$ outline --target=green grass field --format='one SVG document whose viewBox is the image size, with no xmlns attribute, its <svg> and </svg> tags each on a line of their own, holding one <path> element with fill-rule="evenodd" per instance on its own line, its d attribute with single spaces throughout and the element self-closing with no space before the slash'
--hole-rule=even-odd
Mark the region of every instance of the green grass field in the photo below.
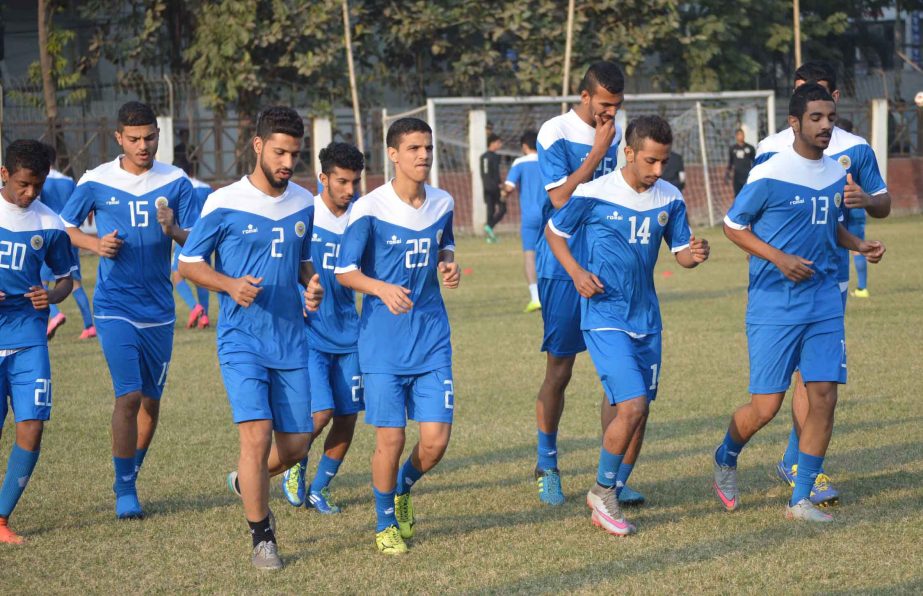
<svg viewBox="0 0 923 596">
<path fill-rule="evenodd" d="M 239 500 L 225 489 L 225 475 L 236 463 L 237 440 L 216 361 L 214 331 L 177 329 L 171 372 L 163 403 L 160 429 L 137 484 L 148 518 L 137 523 L 114 520 L 109 430 L 112 396 L 108 373 L 97 342 L 78 342 L 79 317 L 72 299 L 63 304 L 69 320 L 51 344 L 55 405 L 35 475 L 11 521 L 29 542 L 21 547 L 0 547 L 0 592 L 44 592 L 428 592 L 645 592 L 650 593 L 923 592 L 923 405 L 919 402 L 923 342 L 923 263 L 920 259 L 923 217 L 870 223 L 869 237 L 883 239 L 889 250 L 882 264 L 870 267 L 871 300 L 850 300 L 847 319 L 850 384 L 843 388 L 827 467 L 844 495 L 835 523 L 820 529 L 783 520 L 787 490 L 769 475 L 784 447 L 790 422 L 787 410 L 755 438 L 740 457 L 742 510 L 724 513 L 711 490 L 711 453 L 724 434 L 731 410 L 746 398 L 748 372 L 743 319 L 746 295 L 746 262 L 717 229 L 698 231 L 713 243 L 712 260 L 695 271 L 682 270 L 663 252 L 657 276 L 665 323 L 663 373 L 644 448 L 631 484 L 649 497 L 647 506 L 627 513 L 640 529 L 638 535 L 618 540 L 593 527 L 583 497 L 594 479 L 599 442 L 599 383 L 588 357 L 579 356 L 559 437 L 566 505 L 553 509 L 540 506 L 532 477 L 535 437 L 534 398 L 544 372 L 540 314 L 521 314 L 528 296 L 522 277 L 518 238 L 509 236 L 493 247 L 471 238 L 459 241 L 458 261 L 472 270 L 447 300 L 453 326 L 457 404 L 454 434 L 446 459 L 414 489 L 418 533 L 408 557 L 380 557 L 375 548 L 369 465 L 373 433 L 363 424 L 332 491 L 345 511 L 335 518 L 289 507 L 275 481 L 272 500 L 286 569 L 270 576 L 250 569 L 250 541 Z M 8 419 L 0 445 L 0 465 L 4 468 L 14 429 Z M 91 283 L 96 262 L 84 258 L 85 276 Z"/>
</svg>

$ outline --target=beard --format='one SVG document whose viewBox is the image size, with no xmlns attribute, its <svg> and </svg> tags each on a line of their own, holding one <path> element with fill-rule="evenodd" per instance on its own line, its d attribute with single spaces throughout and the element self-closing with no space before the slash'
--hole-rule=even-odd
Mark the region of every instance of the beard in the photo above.
<svg viewBox="0 0 923 596">
<path fill-rule="evenodd" d="M 284 189 L 287 187 L 288 181 L 277 178 L 271 168 L 268 167 L 262 159 L 260 159 L 259 165 L 265 177 L 271 186 L 277 189 Z"/>
</svg>

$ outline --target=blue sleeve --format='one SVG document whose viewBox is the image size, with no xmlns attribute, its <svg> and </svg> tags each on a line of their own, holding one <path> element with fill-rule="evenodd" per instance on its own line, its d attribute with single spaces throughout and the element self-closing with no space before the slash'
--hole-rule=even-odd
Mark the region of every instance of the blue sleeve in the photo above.
<svg viewBox="0 0 923 596">
<path fill-rule="evenodd" d="M 189 180 L 185 177 L 180 180 L 178 191 L 178 208 L 176 217 L 177 221 L 182 228 L 187 230 L 192 229 L 199 216 L 199 207 L 195 192 Z"/>
<path fill-rule="evenodd" d="M 182 249 L 179 259 L 188 262 L 206 261 L 215 250 L 222 236 L 224 228 L 221 215 L 218 211 L 213 211 L 207 215 L 199 219 L 194 225 Z"/>
<path fill-rule="evenodd" d="M 521 181 L 521 177 L 523 168 L 521 163 L 515 163 L 511 168 L 508 173 L 506 178 L 506 182 L 514 186 L 519 186 Z"/>
<path fill-rule="evenodd" d="M 561 185 L 566 179 L 572 173 L 568 167 L 565 143 L 564 139 L 559 139 L 546 149 L 539 143 L 537 149 L 538 149 L 539 163 L 543 186 L 549 190 Z"/>
<path fill-rule="evenodd" d="M 439 250 L 449 250 L 454 252 L 455 248 L 453 225 L 454 212 L 449 212 L 449 213 L 442 231 L 442 236 L 439 243 Z"/>
<path fill-rule="evenodd" d="M 759 218 L 766 206 L 769 196 L 768 184 L 764 178 L 745 184 L 735 199 L 725 218 L 725 223 L 734 229 L 742 229 L 748 227 Z"/>
<path fill-rule="evenodd" d="M 362 260 L 371 232 L 371 217 L 363 216 L 349 222 L 343 235 L 339 254 L 334 272 L 336 274 L 345 273 L 360 268 Z"/>
<path fill-rule="evenodd" d="M 670 216 L 664 231 L 664 239 L 672 252 L 678 252 L 689 245 L 691 237 L 691 231 L 688 220 L 685 202 L 681 200 L 677 200 L 672 202 Z"/>
<path fill-rule="evenodd" d="M 62 230 L 52 230 L 49 236 L 49 247 L 45 255 L 45 263 L 49 267 L 56 278 L 64 277 L 68 275 L 77 268 L 77 263 L 74 262 L 70 239 L 67 233 Z"/>
<path fill-rule="evenodd" d="M 573 196 L 565 205 L 553 215 L 549 221 L 549 225 L 554 233 L 569 239 L 586 221 L 590 212 L 591 204 L 590 200 L 583 197 Z"/>
<path fill-rule="evenodd" d="M 869 145 L 861 145 L 857 155 L 859 163 L 855 165 L 854 170 L 855 181 L 862 189 L 866 194 L 873 195 L 887 189 L 886 184 L 882 178 L 875 153 Z"/>
<path fill-rule="evenodd" d="M 76 227 L 81 225 L 87 217 L 91 211 L 95 211 L 95 195 L 93 191 L 92 183 L 86 183 L 82 184 L 78 184 L 62 210 L 60 214 L 61 219 L 68 224 Z"/>
<path fill-rule="evenodd" d="M 753 166 L 758 165 L 766 161 L 774 155 L 775 155 L 775 152 L 765 152 L 763 153 L 757 153 L 753 161 Z"/>
<path fill-rule="evenodd" d="M 300 255 L 301 262 L 308 262 L 312 261 L 311 251 L 313 231 L 313 227 L 314 213 L 315 209 L 312 205 L 306 212 L 307 220 L 305 223 L 306 229 L 302 237 L 302 241 Z"/>
</svg>

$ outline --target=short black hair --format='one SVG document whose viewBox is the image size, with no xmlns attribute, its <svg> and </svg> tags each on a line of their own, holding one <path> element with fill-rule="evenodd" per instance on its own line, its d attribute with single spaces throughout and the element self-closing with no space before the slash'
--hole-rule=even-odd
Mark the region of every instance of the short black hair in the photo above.
<svg viewBox="0 0 923 596">
<path fill-rule="evenodd" d="M 586 72 L 582 80 L 578 89 L 578 94 L 587 91 L 591 96 L 595 92 L 597 87 L 601 86 L 612 94 L 623 93 L 625 83 L 624 76 L 620 67 L 612 61 L 600 61 L 591 65 Z"/>
<path fill-rule="evenodd" d="M 854 124 L 852 120 L 845 118 L 841 118 L 837 117 L 836 126 L 842 130 L 847 132 L 852 133 L 854 129 Z"/>
<path fill-rule="evenodd" d="M 19 140 L 13 141 L 7 148 L 3 164 L 11 175 L 21 169 L 27 169 L 41 177 L 48 176 L 51 164 L 44 144 L 36 140 Z"/>
<path fill-rule="evenodd" d="M 42 143 L 43 147 L 45 150 L 52 168 L 53 168 L 56 163 L 57 159 L 57 153 L 56 148 L 52 145 L 48 143 Z"/>
<path fill-rule="evenodd" d="M 427 133 L 432 134 L 432 129 L 426 122 L 420 119 L 411 117 L 406 117 L 399 119 L 392 123 L 388 129 L 386 137 L 386 143 L 388 147 L 397 149 L 404 135 L 417 132 Z"/>
<path fill-rule="evenodd" d="M 332 142 L 322 149 L 321 149 L 318 156 L 321 166 L 321 171 L 328 176 L 332 171 L 335 166 L 349 171 L 360 172 L 364 169 L 364 157 L 357 147 L 343 142 Z"/>
<path fill-rule="evenodd" d="M 256 128 L 256 136 L 262 139 L 267 139 L 274 134 L 278 133 L 290 136 L 300 140 L 304 138 L 304 122 L 295 109 L 284 106 L 271 106 L 262 110 L 257 117 Z"/>
<path fill-rule="evenodd" d="M 806 112 L 808 103 L 814 101 L 828 101 L 833 102 L 833 98 L 827 89 L 815 82 L 810 82 L 802 85 L 795 89 L 790 100 L 789 107 L 789 115 L 796 117 L 800 122 Z"/>
<path fill-rule="evenodd" d="M 808 61 L 801 65 L 795 72 L 794 81 L 802 80 L 808 83 L 812 83 L 827 82 L 830 94 L 837 89 L 837 80 L 836 69 L 831 63 L 824 61 Z"/>
<path fill-rule="evenodd" d="M 650 139 L 662 145 L 671 145 L 673 141 L 672 129 L 666 119 L 656 115 L 646 115 L 637 117 L 630 122 L 627 127 L 625 136 L 627 145 L 636 151 L 642 149 L 644 139 Z"/>
<path fill-rule="evenodd" d="M 501 137 L 495 133 L 492 133 L 487 136 L 487 144 L 488 146 L 492 144 L 497 141 L 502 141 Z"/>
<path fill-rule="evenodd" d="M 524 145 L 533 150 L 537 150 L 537 132 L 533 130 L 527 130 L 521 135 L 520 139 L 520 143 Z"/>
<path fill-rule="evenodd" d="M 153 124 L 156 125 L 156 115 L 152 108 L 146 104 L 136 101 L 129 101 L 121 106 L 118 112 L 117 121 L 119 131 L 123 130 L 125 126 L 144 126 Z"/>
</svg>

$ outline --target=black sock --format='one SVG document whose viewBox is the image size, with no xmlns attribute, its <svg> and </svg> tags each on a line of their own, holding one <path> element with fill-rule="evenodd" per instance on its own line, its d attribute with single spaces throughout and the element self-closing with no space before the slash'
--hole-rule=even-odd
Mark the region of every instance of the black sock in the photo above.
<svg viewBox="0 0 923 596">
<path fill-rule="evenodd" d="M 276 541 L 274 534 L 269 523 L 269 517 L 267 516 L 264 520 L 257 522 L 250 522 L 248 519 L 248 523 L 253 542 L 253 546 L 255 546 L 262 542 L 266 541 L 275 543 Z"/>
</svg>

